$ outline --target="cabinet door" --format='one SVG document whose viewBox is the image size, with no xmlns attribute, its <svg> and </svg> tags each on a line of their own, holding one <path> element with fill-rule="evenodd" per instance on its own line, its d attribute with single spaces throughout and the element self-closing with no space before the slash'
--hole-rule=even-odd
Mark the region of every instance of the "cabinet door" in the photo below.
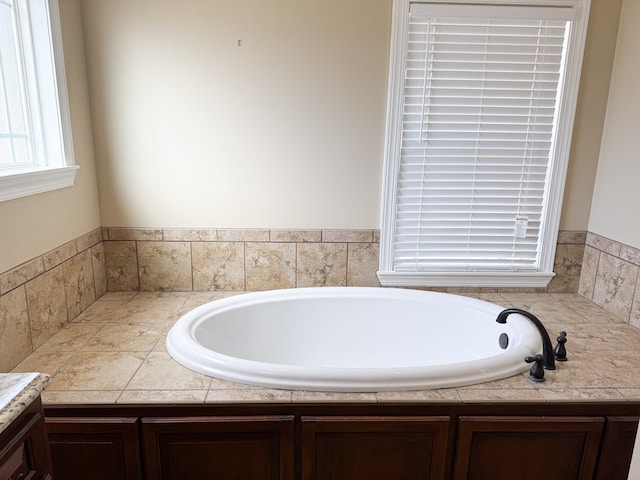
<svg viewBox="0 0 640 480">
<path fill-rule="evenodd" d="M 38 397 L 17 419 L 0 434 L 0 479 L 19 478 L 45 479 L 50 478 L 51 466 L 44 421 L 40 399 Z"/>
<path fill-rule="evenodd" d="M 223 480 L 293 480 L 294 464 L 294 448 L 293 443 L 294 421 L 294 416 L 226 417 L 142 418 L 143 446 L 148 479 L 177 480 L 194 479 Z"/>
<path fill-rule="evenodd" d="M 46 422 L 55 480 L 85 480 L 89 478 L 93 480 L 141 480 L 140 456 L 137 418 L 89 418 L 47 417 Z"/>
<path fill-rule="evenodd" d="M 604 425 L 604 418 L 578 417 L 460 417 L 454 479 L 461 480 L 513 479 L 524 480 L 584 480 L 593 478 Z"/>
<path fill-rule="evenodd" d="M 599 461 L 597 480 L 626 480 L 628 476 L 635 442 L 638 425 L 638 417 L 608 417 Z"/>
<path fill-rule="evenodd" d="M 302 417 L 302 471 L 304 480 L 439 480 L 445 478 L 446 462 L 450 424 L 449 417 Z"/>
</svg>

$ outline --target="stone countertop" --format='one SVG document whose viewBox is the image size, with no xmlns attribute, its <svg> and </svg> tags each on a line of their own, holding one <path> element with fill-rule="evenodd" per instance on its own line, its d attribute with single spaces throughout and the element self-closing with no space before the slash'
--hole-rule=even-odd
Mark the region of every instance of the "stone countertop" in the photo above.
<svg viewBox="0 0 640 480">
<path fill-rule="evenodd" d="M 502 380 L 464 387 L 432 390 L 361 393 L 310 392 L 269 389 L 239 384 L 198 374 L 181 366 L 167 354 L 165 344 L 166 333 L 180 316 L 201 304 L 233 294 L 216 292 L 112 292 L 103 296 L 72 322 L 52 337 L 15 368 L 14 372 L 41 371 L 52 376 L 51 384 L 42 395 L 44 406 L 59 404 L 90 404 L 94 405 L 179 403 L 194 404 L 239 403 L 284 403 L 325 402 L 344 403 L 431 402 L 454 403 L 509 402 L 640 402 L 640 331 L 577 294 L 493 293 L 471 295 L 503 306 L 526 309 L 540 318 L 554 340 L 561 330 L 568 331 L 568 362 L 558 364 L 557 371 L 546 371 L 546 382 L 536 384 L 528 379 L 528 372 Z"/>
<path fill-rule="evenodd" d="M 46 374 L 32 373 L 2 373 L 0 376 L 0 433 L 6 429 L 44 390 L 50 381 L 50 377 Z"/>
</svg>

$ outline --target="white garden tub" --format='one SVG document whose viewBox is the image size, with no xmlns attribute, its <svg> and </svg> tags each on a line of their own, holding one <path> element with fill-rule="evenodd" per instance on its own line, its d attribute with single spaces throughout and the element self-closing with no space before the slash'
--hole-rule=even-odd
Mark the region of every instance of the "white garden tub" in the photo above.
<svg viewBox="0 0 640 480">
<path fill-rule="evenodd" d="M 400 289 L 347 287 L 331 288 L 304 288 L 244 294 L 208 303 L 191 311 L 178 320 L 167 336 L 167 350 L 174 359 L 188 368 L 213 377 L 259 386 L 299 390 L 364 392 L 369 391 L 426 389 L 470 385 L 515 375 L 530 368 L 523 359 L 541 351 L 541 338 L 535 327 L 522 315 L 512 314 L 504 326 L 494 321 L 503 307 L 479 300 L 448 294 Z M 498 344 L 502 333 L 508 335 L 508 346 L 504 349 Z"/>
</svg>

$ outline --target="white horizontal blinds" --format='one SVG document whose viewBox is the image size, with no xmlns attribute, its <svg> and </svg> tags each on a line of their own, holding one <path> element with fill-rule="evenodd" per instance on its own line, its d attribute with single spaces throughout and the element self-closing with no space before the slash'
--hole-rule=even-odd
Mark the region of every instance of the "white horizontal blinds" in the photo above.
<svg viewBox="0 0 640 480">
<path fill-rule="evenodd" d="M 411 4 L 404 89 L 404 99 L 394 241 L 394 271 L 472 271 L 533 270 L 537 268 L 549 169 L 552 159 L 559 96 L 569 24 L 566 19 L 548 19 L 549 13 L 556 15 L 564 9 L 508 8 Z"/>
</svg>

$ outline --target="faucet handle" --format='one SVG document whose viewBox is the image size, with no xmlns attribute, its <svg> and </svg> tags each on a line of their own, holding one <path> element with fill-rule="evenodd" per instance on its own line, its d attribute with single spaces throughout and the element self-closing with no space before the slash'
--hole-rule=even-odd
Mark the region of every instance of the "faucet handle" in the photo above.
<svg viewBox="0 0 640 480">
<path fill-rule="evenodd" d="M 543 354 L 538 354 L 534 356 L 529 356 L 524 359 L 526 363 L 533 363 L 529 373 L 529 377 L 532 381 L 537 382 L 541 382 L 545 381 L 544 376 L 544 368 L 545 358 Z"/>
<path fill-rule="evenodd" d="M 559 336 L 557 338 L 557 344 L 554 350 L 554 356 L 556 360 L 562 362 L 567 361 L 567 354 L 566 350 L 565 345 L 567 341 L 567 334 L 565 331 L 561 331 Z"/>
</svg>

